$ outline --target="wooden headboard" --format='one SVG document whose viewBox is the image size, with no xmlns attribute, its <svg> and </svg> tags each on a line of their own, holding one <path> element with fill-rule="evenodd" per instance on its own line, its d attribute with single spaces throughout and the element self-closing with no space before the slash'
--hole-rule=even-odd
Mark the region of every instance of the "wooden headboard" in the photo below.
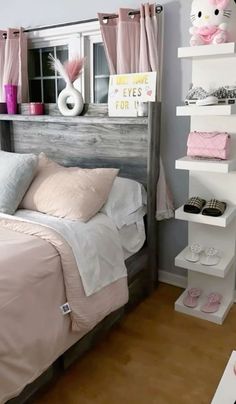
<svg viewBox="0 0 236 404">
<path fill-rule="evenodd" d="M 0 115 L 0 131 L 1 149 L 21 153 L 34 153 L 45 152 L 49 157 L 66 166 L 97 167 L 115 167 L 120 169 L 120 176 L 131 178 L 143 183 L 147 187 L 148 197 L 147 236 L 149 251 L 150 268 L 153 280 L 157 279 L 156 250 L 156 222 L 155 218 L 156 204 L 156 188 L 159 172 L 160 111 L 161 103 L 150 103 L 149 108 L 149 114 L 147 118 L 110 118 L 107 114 L 107 105 L 92 104 L 86 105 L 82 116 L 74 117 L 61 117 L 55 104 L 47 104 L 45 116 L 27 116 L 27 105 L 21 105 L 21 115 Z"/>
</svg>

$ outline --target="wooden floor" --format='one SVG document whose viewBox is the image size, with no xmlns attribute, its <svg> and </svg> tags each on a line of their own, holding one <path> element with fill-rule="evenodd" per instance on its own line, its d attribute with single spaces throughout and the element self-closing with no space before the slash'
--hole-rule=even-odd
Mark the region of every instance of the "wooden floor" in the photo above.
<svg viewBox="0 0 236 404">
<path fill-rule="evenodd" d="M 218 326 L 211 323 L 177 313 L 173 309 L 174 302 L 182 291 L 177 288 L 161 284 L 155 293 L 124 318 L 120 324 L 94 349 L 88 353 L 85 357 L 69 369 L 47 392 L 34 402 L 34 404 L 170 404 L 206 404 L 210 403 L 229 357 L 232 350 L 236 349 L 236 304 L 232 309 L 223 326 Z"/>
</svg>

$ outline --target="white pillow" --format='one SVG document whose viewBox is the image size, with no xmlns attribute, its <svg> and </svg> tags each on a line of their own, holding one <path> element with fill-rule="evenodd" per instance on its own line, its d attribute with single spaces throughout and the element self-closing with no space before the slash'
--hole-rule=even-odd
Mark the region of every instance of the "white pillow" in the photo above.
<svg viewBox="0 0 236 404">
<path fill-rule="evenodd" d="M 146 204 L 147 206 L 147 194 L 145 189 L 143 185 L 136 181 L 129 179 L 125 178 L 117 177 L 114 181 L 106 203 L 103 207 L 101 211 L 102 212 L 111 218 L 116 225 L 119 230 L 124 226 L 130 225 L 139 221 L 144 217 L 147 211 Z"/>
</svg>

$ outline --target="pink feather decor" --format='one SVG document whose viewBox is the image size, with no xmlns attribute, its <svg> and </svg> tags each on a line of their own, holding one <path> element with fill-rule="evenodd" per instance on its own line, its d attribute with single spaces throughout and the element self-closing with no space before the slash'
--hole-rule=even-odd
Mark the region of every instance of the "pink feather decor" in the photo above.
<svg viewBox="0 0 236 404">
<path fill-rule="evenodd" d="M 80 75 L 85 63 L 85 58 L 80 58 L 82 59 L 78 59 L 68 60 L 68 61 L 64 63 L 64 67 L 71 82 L 73 83 L 79 76 Z"/>
<path fill-rule="evenodd" d="M 69 60 L 62 64 L 59 59 L 55 58 L 50 54 L 49 53 L 50 66 L 56 70 L 59 74 L 65 81 L 67 83 L 73 83 L 79 76 L 80 75 L 85 63 L 86 58 L 80 58 Z"/>
</svg>

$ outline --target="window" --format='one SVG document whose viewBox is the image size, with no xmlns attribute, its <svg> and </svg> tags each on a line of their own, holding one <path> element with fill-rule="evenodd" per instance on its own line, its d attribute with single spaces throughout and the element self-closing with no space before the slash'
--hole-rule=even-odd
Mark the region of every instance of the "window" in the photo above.
<svg viewBox="0 0 236 404">
<path fill-rule="evenodd" d="M 107 103 L 108 99 L 109 72 L 104 49 L 103 43 L 95 43 L 97 44 L 93 44 L 93 48 L 94 60 L 93 59 L 94 67 L 94 73 L 93 77 L 94 83 L 94 102 L 97 103 Z"/>
<path fill-rule="evenodd" d="M 56 46 L 52 47 L 48 47 L 31 50 L 29 52 L 29 84 L 30 100 L 35 102 L 39 101 L 47 103 L 54 103 L 57 101 L 57 97 L 59 93 L 65 86 L 64 80 L 59 76 L 55 70 L 50 67 L 49 56 L 51 54 L 59 59 L 62 63 L 68 59 L 68 46 Z"/>
<path fill-rule="evenodd" d="M 83 73 L 75 86 L 81 91 L 86 102 L 103 103 L 107 103 L 109 79 L 109 72 L 101 36 L 98 22 L 86 23 L 70 26 L 35 32 L 30 34 L 29 65 L 29 73 L 30 101 L 50 103 L 56 103 L 59 92 L 64 88 L 65 84 L 63 80 L 50 66 L 48 57 L 50 53 L 59 59 L 62 63 L 69 58 L 77 56 L 86 57 L 86 64 Z"/>
</svg>

